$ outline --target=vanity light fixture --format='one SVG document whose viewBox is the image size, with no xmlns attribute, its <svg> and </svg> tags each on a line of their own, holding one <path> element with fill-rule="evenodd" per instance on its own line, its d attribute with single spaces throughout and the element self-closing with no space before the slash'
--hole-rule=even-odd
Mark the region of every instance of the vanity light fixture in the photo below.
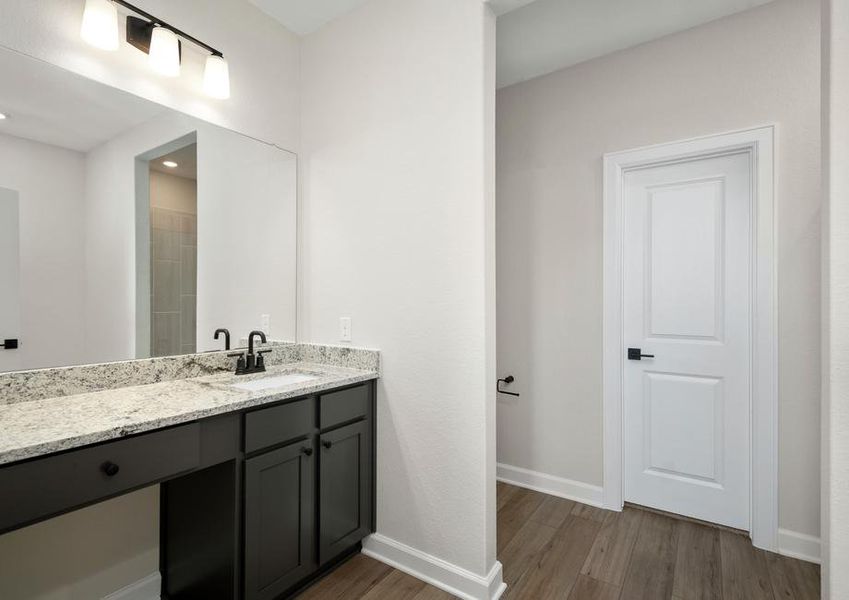
<svg viewBox="0 0 849 600">
<path fill-rule="evenodd" d="M 162 27 L 154 27 L 151 32 L 151 38 L 149 48 L 149 64 L 153 70 L 163 75 L 170 77 L 176 77 L 180 75 L 181 59 L 181 52 L 180 43 L 176 35 L 169 29 Z"/>
<path fill-rule="evenodd" d="M 80 34 L 83 40 L 91 45 L 103 50 L 114 51 L 119 48 L 118 13 L 116 6 L 109 0 L 86 0 Z"/>
<path fill-rule="evenodd" d="M 119 45 L 117 5 L 135 14 L 126 17 L 126 42 L 149 55 L 149 63 L 156 72 L 171 77 L 177 77 L 180 73 L 182 49 L 181 40 L 187 41 L 201 48 L 211 55 L 207 57 L 204 74 L 203 89 L 209 96 L 219 99 L 230 98 L 229 67 L 222 53 L 216 49 L 152 15 L 123 0 L 86 0 L 81 33 L 81 37 L 90 44 L 101 49 L 116 50 Z"/>
<path fill-rule="evenodd" d="M 229 69 L 227 61 L 221 56 L 213 54 L 207 57 L 204 74 L 204 90 L 206 94 L 214 98 L 222 99 L 226 99 L 230 97 L 230 92 Z"/>
<path fill-rule="evenodd" d="M 6 120 L 8 118 L 6 114 L 2 113 L 0 113 L 0 121 Z"/>
<path fill-rule="evenodd" d="M 173 161 L 167 160 L 162 162 L 163 166 L 167 167 L 168 168 L 175 168 L 179 166 L 178 163 L 177 163 Z"/>
</svg>

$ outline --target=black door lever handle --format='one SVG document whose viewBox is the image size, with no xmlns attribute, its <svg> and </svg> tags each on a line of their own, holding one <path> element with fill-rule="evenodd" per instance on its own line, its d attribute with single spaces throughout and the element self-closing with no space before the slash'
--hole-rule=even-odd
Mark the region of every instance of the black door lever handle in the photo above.
<svg viewBox="0 0 849 600">
<path fill-rule="evenodd" d="M 628 348 L 628 352 L 627 354 L 628 360 L 635 360 L 639 361 L 643 358 L 655 358 L 655 355 L 651 354 L 642 354 L 641 348 Z"/>
</svg>

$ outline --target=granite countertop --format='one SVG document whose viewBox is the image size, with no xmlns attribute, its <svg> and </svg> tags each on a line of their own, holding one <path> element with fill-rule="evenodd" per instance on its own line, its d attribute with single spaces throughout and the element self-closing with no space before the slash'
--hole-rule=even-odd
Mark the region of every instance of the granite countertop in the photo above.
<svg viewBox="0 0 849 600">
<path fill-rule="evenodd" d="M 227 413 L 252 408 L 279 401 L 378 378 L 378 371 L 356 369 L 305 362 L 296 362 L 271 367 L 264 373 L 242 376 L 226 373 L 73 395 L 0 405 L 0 465 L 18 461 Z M 298 373 L 316 375 L 316 379 L 260 391 L 251 391 L 234 388 L 232 384 L 289 374 Z"/>
</svg>

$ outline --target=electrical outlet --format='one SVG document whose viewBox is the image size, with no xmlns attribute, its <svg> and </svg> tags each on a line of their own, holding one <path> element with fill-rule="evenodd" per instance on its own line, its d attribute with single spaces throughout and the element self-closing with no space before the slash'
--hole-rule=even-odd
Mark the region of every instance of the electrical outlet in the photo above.
<svg viewBox="0 0 849 600">
<path fill-rule="evenodd" d="M 344 342 L 350 342 L 352 338 L 351 329 L 351 317 L 340 317 L 340 340 Z"/>
<path fill-rule="evenodd" d="M 262 314 L 260 320 L 260 330 L 267 334 L 271 333 L 270 332 L 270 314 Z"/>
</svg>

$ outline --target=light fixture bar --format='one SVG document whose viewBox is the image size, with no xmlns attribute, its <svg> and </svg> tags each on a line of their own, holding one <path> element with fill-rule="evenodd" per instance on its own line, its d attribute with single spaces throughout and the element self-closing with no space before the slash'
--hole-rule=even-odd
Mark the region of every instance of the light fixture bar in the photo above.
<svg viewBox="0 0 849 600">
<path fill-rule="evenodd" d="M 147 12 L 123 0 L 110 0 L 113 2 L 131 11 L 149 21 L 154 25 L 168 29 L 178 36 L 200 47 L 216 56 L 223 56 L 223 53 L 207 44 L 190 35 Z"/>
</svg>

